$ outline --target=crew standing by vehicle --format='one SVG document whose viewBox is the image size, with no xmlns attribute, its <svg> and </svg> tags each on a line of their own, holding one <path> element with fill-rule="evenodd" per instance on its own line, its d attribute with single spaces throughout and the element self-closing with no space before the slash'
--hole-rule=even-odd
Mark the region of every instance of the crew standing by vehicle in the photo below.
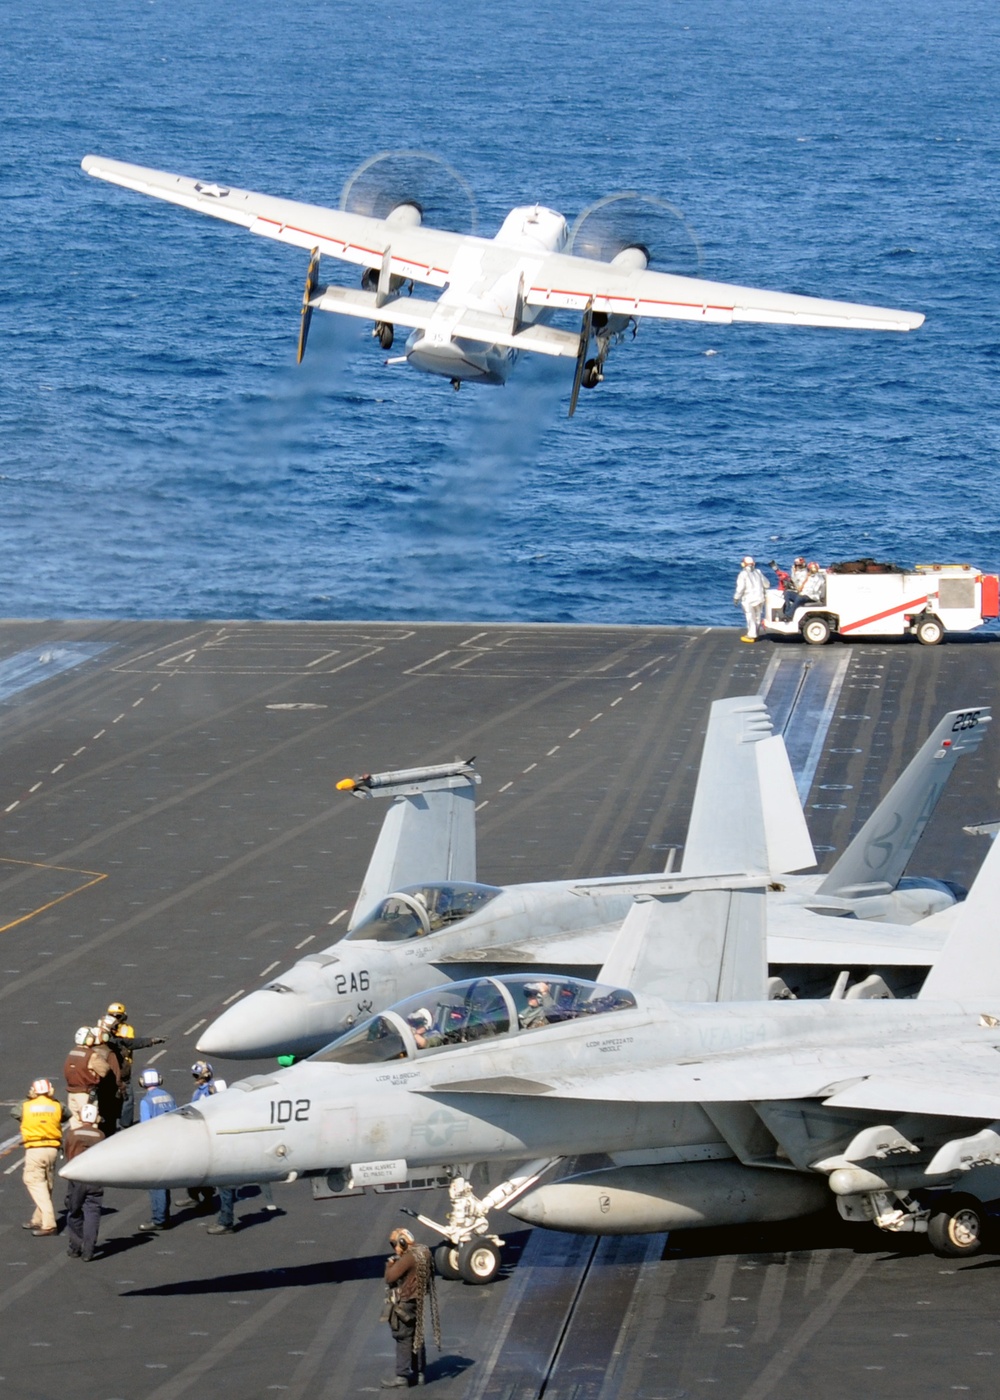
<svg viewBox="0 0 1000 1400">
<path fill-rule="evenodd" d="M 756 566 L 754 558 L 748 555 L 741 560 L 741 572 L 737 577 L 734 592 L 734 603 L 741 604 L 745 615 L 746 629 L 741 641 L 751 643 L 756 641 L 759 632 L 768 584 L 766 577 Z"/>
<path fill-rule="evenodd" d="M 95 1257 L 103 1197 L 103 1188 L 89 1183 L 71 1182 L 67 1193 L 66 1204 L 66 1231 L 68 1242 L 67 1255 L 89 1262 Z M 63 1145 L 65 1159 L 68 1163 L 85 1150 L 105 1139 L 98 1125 L 98 1112 L 96 1104 L 87 1103 L 81 1108 L 79 1124 L 72 1120 L 66 1132 Z"/>
<path fill-rule="evenodd" d="M 435 1343 L 440 1350 L 440 1324 L 433 1275 L 433 1261 L 430 1249 L 425 1245 L 417 1243 L 412 1233 L 403 1227 L 392 1230 L 389 1238 L 393 1253 L 386 1262 L 384 1277 L 388 1288 L 386 1316 L 396 1345 L 395 1375 L 382 1381 L 382 1388 L 401 1388 L 423 1383 L 426 1364 L 424 1337 L 424 1315 L 425 1301 L 429 1294 Z"/>
<path fill-rule="evenodd" d="M 52 1082 L 44 1077 L 33 1081 L 22 1104 L 11 1109 L 11 1116 L 19 1120 L 25 1155 L 23 1171 L 23 1182 L 35 1205 L 32 1218 L 23 1225 L 36 1237 L 51 1236 L 58 1232 L 52 1200 L 54 1166 L 62 1140 L 62 1125 L 69 1117 L 69 1110 L 56 1099 Z"/>
<path fill-rule="evenodd" d="M 140 1121 L 144 1122 L 174 1110 L 177 1105 L 172 1095 L 164 1088 L 161 1075 L 154 1069 L 146 1069 L 140 1075 L 139 1082 L 145 1093 L 140 1105 Z M 170 1228 L 170 1192 L 166 1189 L 151 1189 L 149 1193 L 151 1208 L 151 1220 L 138 1225 L 141 1232 L 157 1232 Z"/>
</svg>

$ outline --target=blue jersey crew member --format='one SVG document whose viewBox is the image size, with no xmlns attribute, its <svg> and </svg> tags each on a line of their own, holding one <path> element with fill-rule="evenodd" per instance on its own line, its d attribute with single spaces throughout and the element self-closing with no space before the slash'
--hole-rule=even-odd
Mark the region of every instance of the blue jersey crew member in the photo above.
<svg viewBox="0 0 1000 1400">
<path fill-rule="evenodd" d="M 140 1122 L 145 1122 L 176 1109 L 176 1103 L 172 1095 L 163 1087 L 161 1074 L 153 1069 L 145 1069 L 138 1080 L 145 1093 L 140 1105 Z M 151 1220 L 140 1224 L 139 1230 L 145 1232 L 161 1231 L 170 1227 L 170 1191 L 165 1189 L 149 1190 L 151 1209 Z"/>
</svg>

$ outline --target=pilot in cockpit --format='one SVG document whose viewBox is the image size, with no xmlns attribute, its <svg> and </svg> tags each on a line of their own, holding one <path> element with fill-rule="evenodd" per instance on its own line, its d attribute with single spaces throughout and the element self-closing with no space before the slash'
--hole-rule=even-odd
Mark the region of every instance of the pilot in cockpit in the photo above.
<svg viewBox="0 0 1000 1400">
<path fill-rule="evenodd" d="M 554 1009 L 554 1003 L 550 994 L 550 988 L 547 982 L 525 983 L 524 990 L 527 1003 L 525 1010 L 519 1014 L 519 1023 L 522 1029 L 528 1029 L 547 1024 L 550 1019 L 550 1014 Z"/>
</svg>

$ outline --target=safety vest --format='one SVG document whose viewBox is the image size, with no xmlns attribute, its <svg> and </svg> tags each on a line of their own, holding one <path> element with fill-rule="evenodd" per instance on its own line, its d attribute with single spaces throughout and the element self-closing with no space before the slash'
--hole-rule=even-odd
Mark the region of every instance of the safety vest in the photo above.
<svg viewBox="0 0 1000 1400">
<path fill-rule="evenodd" d="M 22 1142 L 25 1148 L 60 1147 L 62 1135 L 61 1124 L 63 1110 L 61 1104 L 48 1096 L 39 1096 L 23 1101 L 21 1113 L 21 1132 Z"/>
</svg>

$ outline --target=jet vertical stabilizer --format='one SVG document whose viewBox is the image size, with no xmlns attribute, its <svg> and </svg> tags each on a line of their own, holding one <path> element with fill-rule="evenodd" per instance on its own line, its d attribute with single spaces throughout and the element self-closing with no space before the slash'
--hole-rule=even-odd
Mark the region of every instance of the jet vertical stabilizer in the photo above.
<svg viewBox="0 0 1000 1400">
<path fill-rule="evenodd" d="M 896 888 L 959 758 L 979 747 L 991 719 L 990 706 L 981 706 L 947 713 L 816 890 L 817 895 L 847 896 L 873 884 Z"/>
<path fill-rule="evenodd" d="M 711 708 L 681 868 L 683 875 L 708 875 L 745 871 L 790 872 L 815 864 L 815 856 L 783 740 L 774 734 L 767 707 L 758 695 L 715 701 Z"/>
<path fill-rule="evenodd" d="M 965 901 L 958 906 L 947 941 L 927 976 L 919 995 L 919 1000 L 953 1000 L 968 1005 L 981 999 L 985 1002 L 1000 999 L 1000 938 L 997 934 L 997 911 L 1000 906 L 1000 842 L 991 842 L 989 851 Z"/>
<path fill-rule="evenodd" d="M 395 799 L 387 813 L 348 926 L 353 929 L 387 894 L 414 884 L 441 881 L 476 882 L 475 788 L 481 779 L 469 762 L 369 775 L 337 785 L 359 796 L 387 796 Z"/>
</svg>

